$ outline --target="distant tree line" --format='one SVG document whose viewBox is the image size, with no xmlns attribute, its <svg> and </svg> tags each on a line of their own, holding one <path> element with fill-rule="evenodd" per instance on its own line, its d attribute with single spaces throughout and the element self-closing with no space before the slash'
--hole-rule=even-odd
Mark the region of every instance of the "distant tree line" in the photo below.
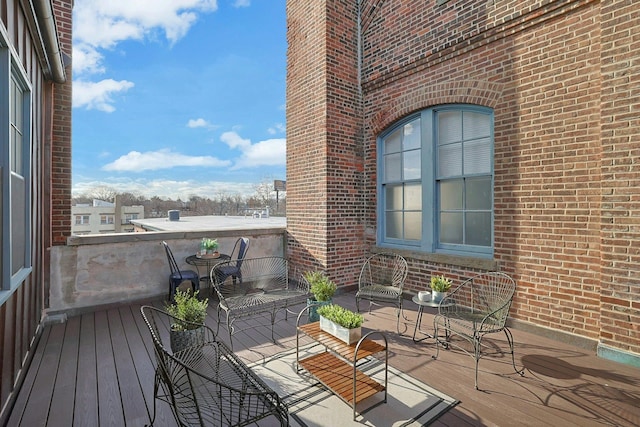
<svg viewBox="0 0 640 427">
<path fill-rule="evenodd" d="M 286 211 L 286 199 L 283 193 L 276 194 L 273 190 L 273 185 L 265 181 L 255 186 L 255 193 L 245 198 L 239 194 L 231 194 L 221 191 L 212 199 L 191 194 L 185 201 L 179 198 L 175 200 L 161 198 L 155 195 L 149 199 L 139 194 L 128 192 L 118 192 L 115 188 L 104 186 L 93 188 L 86 193 L 73 198 L 73 204 L 92 204 L 94 199 L 115 203 L 116 196 L 119 196 L 120 202 L 123 206 L 144 206 L 145 218 L 166 217 L 170 210 L 179 210 L 182 216 L 227 215 L 251 216 L 255 212 L 261 212 L 268 206 L 270 216 L 284 216 Z"/>
</svg>

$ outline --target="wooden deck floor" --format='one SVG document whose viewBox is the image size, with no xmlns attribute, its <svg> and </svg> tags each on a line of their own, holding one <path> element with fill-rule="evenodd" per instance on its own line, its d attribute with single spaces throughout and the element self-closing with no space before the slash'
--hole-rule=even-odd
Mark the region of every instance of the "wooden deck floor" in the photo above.
<svg viewBox="0 0 640 427">
<path fill-rule="evenodd" d="M 480 361 L 479 383 L 481 391 L 474 390 L 472 358 L 458 351 L 441 351 L 438 360 L 431 359 L 436 347 L 431 340 L 415 343 L 411 340 L 417 307 L 407 300 L 405 312 L 409 320 L 405 325 L 409 336 L 397 336 L 393 309 L 376 307 L 366 316 L 365 329 L 387 330 L 390 347 L 390 364 L 410 375 L 461 401 L 458 405 L 438 419 L 433 425 L 446 426 L 594 426 L 598 425 L 625 426 L 640 425 L 640 369 L 601 359 L 578 348 L 513 329 L 516 346 L 517 365 L 525 368 L 524 378 L 515 374 L 508 357 L 499 350 L 507 348 L 504 334 L 486 340 L 494 352 Z M 70 318 L 66 323 L 46 326 L 9 421 L 9 426 L 142 426 L 148 423 L 148 412 L 152 405 L 154 367 L 150 338 L 140 314 L 139 305 L 131 305 Z M 234 349 L 247 363 L 295 347 L 295 317 L 290 315 L 287 321 L 280 319 L 276 326 L 277 344 L 270 343 L 269 328 L 261 326 L 234 335 Z M 168 407 L 160 403 L 156 426 L 175 426 Z M 337 302 L 351 308 L 355 307 L 353 294 L 338 296 Z M 215 328 L 215 309 L 210 307 L 207 323 Z M 433 316 L 425 313 L 422 324 L 428 329 Z M 220 338 L 228 342 L 225 329 L 221 329 Z"/>
</svg>

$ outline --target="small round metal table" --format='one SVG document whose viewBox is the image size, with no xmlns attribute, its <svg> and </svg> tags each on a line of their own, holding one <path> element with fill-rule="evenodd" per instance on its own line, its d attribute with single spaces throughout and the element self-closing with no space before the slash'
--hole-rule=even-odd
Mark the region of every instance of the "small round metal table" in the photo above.
<svg viewBox="0 0 640 427">
<path fill-rule="evenodd" d="M 422 341 L 426 339 L 431 338 L 435 339 L 434 335 L 420 329 L 422 320 L 423 311 L 425 307 L 432 308 L 437 308 L 441 306 L 446 307 L 454 305 L 450 303 L 441 305 L 440 302 L 434 302 L 429 299 L 428 301 L 421 301 L 416 294 L 412 299 L 413 302 L 418 305 L 418 313 L 415 327 L 413 337 L 413 342 L 416 343 Z M 418 331 L 426 337 L 416 339 L 416 335 Z"/>
<path fill-rule="evenodd" d="M 230 255 L 220 253 L 218 257 L 212 258 L 214 257 L 201 256 L 198 254 L 188 256 L 185 260 L 186 263 L 195 266 L 201 281 L 208 283 L 210 282 L 210 273 L 212 268 L 217 264 L 221 262 L 229 261 L 231 259 Z M 200 270 L 204 266 L 206 274 L 201 276 Z"/>
</svg>

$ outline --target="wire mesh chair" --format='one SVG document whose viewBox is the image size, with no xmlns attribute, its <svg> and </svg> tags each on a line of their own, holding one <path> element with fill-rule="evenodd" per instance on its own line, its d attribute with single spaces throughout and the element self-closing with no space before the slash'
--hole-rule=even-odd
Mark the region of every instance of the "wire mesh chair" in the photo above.
<svg viewBox="0 0 640 427">
<path fill-rule="evenodd" d="M 512 333 L 506 325 L 516 286 L 514 280 L 506 274 L 499 272 L 489 272 L 480 274 L 468 279 L 448 294 L 440 303 L 437 314 L 434 319 L 434 334 L 436 338 L 436 353 L 433 358 L 438 358 L 440 345 L 453 346 L 472 356 L 475 362 L 475 388 L 478 389 L 478 368 L 479 360 L 482 356 L 482 340 L 485 335 L 504 331 L 508 341 L 514 370 L 520 375 L 524 376 L 524 369 L 518 370 L 515 364 L 514 345 Z M 472 346 L 472 351 L 451 341 L 452 334 L 458 336 L 469 342 Z M 444 329 L 444 342 L 440 335 Z"/>
<path fill-rule="evenodd" d="M 154 407 L 150 420 L 151 426 L 155 420 L 157 399 L 166 402 L 171 406 L 176 422 L 182 426 L 242 426 L 254 424 L 259 420 L 269 417 L 274 417 L 282 427 L 289 425 L 287 407 L 280 397 L 254 373 L 223 343 L 215 340 L 215 336 L 212 330 L 204 325 L 204 342 L 173 353 L 167 348 L 170 333 L 168 327 L 176 318 L 163 311 L 151 306 L 141 306 L 141 312 L 153 339 L 154 349 L 157 364 L 154 383 Z"/>
<path fill-rule="evenodd" d="M 369 301 L 369 312 L 373 303 L 386 303 L 394 305 L 396 308 L 398 334 L 401 334 L 399 327 L 400 321 L 400 313 L 406 319 L 402 310 L 403 297 L 402 292 L 405 280 L 408 273 L 408 267 L 407 262 L 401 255 L 382 253 L 370 256 L 362 266 L 359 278 L 358 290 L 355 296 L 357 311 L 360 312 L 360 300 L 365 300 Z"/>
</svg>

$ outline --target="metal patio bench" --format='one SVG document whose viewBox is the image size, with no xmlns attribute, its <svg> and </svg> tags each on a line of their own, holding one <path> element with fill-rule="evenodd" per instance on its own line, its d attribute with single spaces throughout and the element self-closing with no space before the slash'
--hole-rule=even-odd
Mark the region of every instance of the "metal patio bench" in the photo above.
<svg viewBox="0 0 640 427">
<path fill-rule="evenodd" d="M 222 322 L 228 330 L 231 347 L 233 348 L 232 336 L 243 329 L 236 329 L 234 324 L 237 320 L 245 318 L 253 318 L 258 315 L 268 316 L 271 324 L 271 339 L 275 343 L 274 328 L 276 314 L 281 310 L 285 310 L 285 316 L 289 312 L 290 307 L 305 303 L 310 294 L 309 284 L 300 277 L 290 280 L 298 275 L 290 275 L 288 260 L 282 257 L 263 257 L 259 258 L 245 258 L 241 265 L 239 275 L 243 280 L 237 282 L 230 279 L 225 270 L 233 261 L 222 262 L 215 265 L 211 271 L 211 282 L 218 301 L 217 309 L 218 331 Z"/>
</svg>

